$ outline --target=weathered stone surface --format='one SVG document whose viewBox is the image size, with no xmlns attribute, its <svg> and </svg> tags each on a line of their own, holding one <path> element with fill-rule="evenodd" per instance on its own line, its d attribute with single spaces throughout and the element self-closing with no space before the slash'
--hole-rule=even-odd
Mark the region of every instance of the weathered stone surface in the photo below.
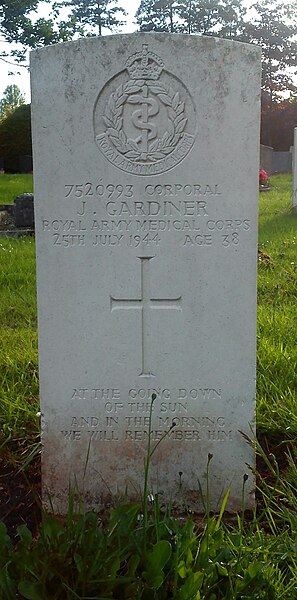
<svg viewBox="0 0 297 600">
<path fill-rule="evenodd" d="M 294 145 L 292 149 L 292 168 L 293 174 L 292 172 L 293 177 L 292 178 L 292 205 L 295 210 L 297 209 L 297 128 L 294 128 Z"/>
<path fill-rule="evenodd" d="M 153 458 L 150 472 L 151 490 L 164 492 L 164 499 L 201 509 L 198 480 L 204 489 L 208 453 L 213 454 L 210 471 L 212 507 L 217 509 L 229 483 L 232 487 L 228 510 L 241 508 L 242 476 L 254 461 L 253 452 L 239 431 L 249 434 L 254 422 L 256 269 L 259 124 L 260 52 L 256 47 L 214 38 L 150 33 L 81 40 L 32 52 L 33 129 L 38 272 L 39 340 L 43 454 L 43 488 L 50 493 L 56 511 L 66 510 L 69 480 L 83 493 L 87 506 L 99 506 L 111 493 L 128 491 L 129 496 L 137 495 L 143 483 L 143 466 L 148 440 L 149 411 L 152 394 L 157 394 L 152 417 L 152 444 L 156 444 L 167 431 Z M 253 480 L 248 476 L 246 505 L 253 505 Z"/>
</svg>

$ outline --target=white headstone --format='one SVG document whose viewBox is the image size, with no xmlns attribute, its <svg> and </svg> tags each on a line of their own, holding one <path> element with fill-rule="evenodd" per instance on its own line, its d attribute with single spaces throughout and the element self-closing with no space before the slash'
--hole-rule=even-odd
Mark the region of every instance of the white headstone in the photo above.
<svg viewBox="0 0 297 600">
<path fill-rule="evenodd" d="M 292 203 L 293 209 L 297 209 L 297 128 L 294 128 L 294 145 L 292 148 Z"/>
<path fill-rule="evenodd" d="M 153 446 L 168 432 L 151 459 L 150 489 L 177 503 L 187 502 L 198 511 L 202 507 L 198 479 L 205 490 L 205 473 L 209 453 L 213 454 L 210 469 L 211 506 L 217 509 L 230 483 L 229 511 L 241 508 L 242 477 L 254 462 L 253 452 L 240 432 L 251 435 L 255 414 L 255 335 L 260 63 L 260 49 L 248 45 L 206 37 L 149 33 L 87 39 L 40 49 L 31 53 L 38 288 L 40 375 L 43 456 L 42 469 L 44 498 L 49 493 L 55 511 L 66 511 L 69 483 L 83 494 L 87 507 L 99 507 L 110 494 L 127 492 L 129 497 L 136 496 L 142 487 L 152 393 L 157 395 L 153 408 L 151 440 Z M 254 481 L 250 473 L 246 488 L 246 506 L 253 506 Z"/>
</svg>

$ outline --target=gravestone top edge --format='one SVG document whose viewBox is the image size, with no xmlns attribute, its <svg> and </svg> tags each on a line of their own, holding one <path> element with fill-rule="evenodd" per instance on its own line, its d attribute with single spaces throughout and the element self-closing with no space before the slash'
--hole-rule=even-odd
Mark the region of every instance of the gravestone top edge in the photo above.
<svg viewBox="0 0 297 600">
<path fill-rule="evenodd" d="M 177 41 L 185 40 L 189 44 L 193 42 L 199 45 L 212 44 L 213 47 L 220 46 L 231 46 L 244 49 L 255 54 L 255 61 L 261 57 L 261 48 L 255 45 L 235 40 L 222 38 L 215 36 L 206 36 L 208 35 L 199 36 L 192 34 L 161 32 L 134 32 L 132 33 L 123 33 L 82 38 L 75 40 L 53 44 L 52 45 L 34 49 L 30 51 L 30 60 L 36 56 L 46 53 L 53 53 L 63 46 L 63 48 L 70 47 L 77 48 L 82 45 L 91 45 L 99 42 L 104 45 L 112 41 L 123 41 L 127 39 L 145 38 L 158 41 L 170 40 Z"/>
</svg>

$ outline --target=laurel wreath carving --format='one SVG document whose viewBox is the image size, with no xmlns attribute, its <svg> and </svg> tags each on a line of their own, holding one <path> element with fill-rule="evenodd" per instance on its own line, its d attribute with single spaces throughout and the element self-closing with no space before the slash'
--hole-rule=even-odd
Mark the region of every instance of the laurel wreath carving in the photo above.
<svg viewBox="0 0 297 600">
<path fill-rule="evenodd" d="M 178 143 L 181 138 L 187 122 L 185 115 L 185 102 L 181 100 L 179 92 L 174 92 L 170 86 L 168 90 L 159 82 L 143 80 L 131 80 L 124 84 L 120 85 L 111 95 L 106 106 L 105 113 L 102 117 L 107 128 L 106 133 L 113 144 L 119 152 L 128 158 L 135 161 L 141 158 L 142 154 L 135 141 L 127 138 L 123 128 L 123 112 L 125 103 L 136 103 L 133 99 L 133 95 L 141 91 L 144 84 L 147 85 L 152 92 L 158 97 L 162 104 L 166 106 L 168 113 L 168 128 L 161 138 L 153 141 L 146 156 L 147 160 L 156 160 L 164 158 L 171 153 Z"/>
</svg>

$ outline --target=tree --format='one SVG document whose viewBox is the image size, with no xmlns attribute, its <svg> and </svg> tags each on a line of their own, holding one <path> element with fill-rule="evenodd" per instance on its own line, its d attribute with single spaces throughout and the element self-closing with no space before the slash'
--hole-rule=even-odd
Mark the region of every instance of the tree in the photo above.
<svg viewBox="0 0 297 600">
<path fill-rule="evenodd" d="M 246 41 L 261 45 L 262 49 L 262 87 L 267 103 L 267 109 L 271 110 L 274 103 L 282 99 L 282 92 L 289 90 L 293 92 L 297 90 L 294 84 L 288 68 L 292 68 L 293 73 L 297 71 L 297 43 L 296 39 L 297 31 L 297 0 L 292 0 L 288 3 L 282 4 L 277 0 L 262 0 L 251 7 L 256 11 L 256 15 L 251 22 L 246 24 Z"/>
<path fill-rule="evenodd" d="M 22 32 L 24 23 L 26 22 L 28 13 L 37 9 L 39 0 L 13 0 L 0 3 L 0 32 L 4 39 L 10 42 L 13 41 L 18 41 L 18 37 Z"/>
<path fill-rule="evenodd" d="M 246 9 L 243 5 L 241 0 L 222 0 L 220 4 L 220 8 L 219 15 L 220 13 L 219 23 L 218 36 L 225 38 L 229 38 L 241 40 L 244 31 L 245 23 L 244 21 L 246 13 Z"/>
<path fill-rule="evenodd" d="M 270 107 L 270 100 L 268 95 L 264 93 L 262 95 L 261 120 L 261 143 L 265 145 L 272 146 L 275 150 L 284 151 L 288 151 L 293 144 L 294 132 L 294 128 L 297 127 L 297 98 L 287 99 L 281 101 L 273 104 L 272 109 Z"/>
<path fill-rule="evenodd" d="M 32 20 L 33 13 L 37 10 L 40 0 L 10 0 L 5 2 L 0 2 L 0 37 L 1 41 L 9 44 L 13 42 L 20 44 L 19 49 L 15 49 L 10 52 L 6 51 L 0 52 L 0 59 L 13 64 L 15 60 L 20 63 L 25 61 L 27 49 L 58 42 L 69 40 L 69 31 L 64 21 L 59 24 L 52 19 L 48 19 L 40 18 L 36 20 Z M 48 2 L 51 0 L 44 0 Z"/>
<path fill-rule="evenodd" d="M 71 7 L 70 17 L 68 23 L 69 28 L 72 29 L 72 33 L 78 33 L 81 35 L 102 35 L 104 28 L 112 32 L 126 22 L 119 16 L 119 12 L 123 18 L 126 14 L 124 9 L 118 5 L 118 0 L 67 0 L 64 2 L 54 4 L 58 12 L 60 8 Z"/>
<path fill-rule="evenodd" d="M 0 122 L 0 156 L 3 156 L 5 160 L 5 171 L 12 172 L 19 172 L 19 156 L 32 155 L 31 128 L 31 124 L 30 105 L 26 104 L 18 107 L 4 119 Z"/>
<path fill-rule="evenodd" d="M 228 37 L 237 38 L 241 33 L 243 29 L 243 18 L 246 12 L 242 5 L 241 0 L 188 0 L 181 3 L 177 11 L 181 19 L 185 22 L 187 33 L 198 33 L 204 35 L 214 35 L 224 37 Z"/>
<path fill-rule="evenodd" d="M 240 0 L 151 0 L 142 0 L 135 16 L 138 24 L 141 31 L 145 31 L 154 30 L 158 31 L 181 32 L 190 34 L 195 33 L 206 35 L 217 35 L 225 37 L 237 37 L 242 33 L 243 27 L 243 18 L 245 11 Z"/>
<path fill-rule="evenodd" d="M 184 24 L 179 23 L 177 19 L 178 17 L 177 9 L 181 3 L 174 0 L 142 0 L 136 13 L 135 16 L 140 31 L 150 31 L 175 32 L 180 32 L 184 30 Z"/>
<path fill-rule="evenodd" d="M 17 85 L 10 85 L 6 87 L 4 92 L 3 97 L 0 101 L 0 120 L 4 119 L 10 114 L 18 107 L 25 104 L 25 99 Z"/>
</svg>

